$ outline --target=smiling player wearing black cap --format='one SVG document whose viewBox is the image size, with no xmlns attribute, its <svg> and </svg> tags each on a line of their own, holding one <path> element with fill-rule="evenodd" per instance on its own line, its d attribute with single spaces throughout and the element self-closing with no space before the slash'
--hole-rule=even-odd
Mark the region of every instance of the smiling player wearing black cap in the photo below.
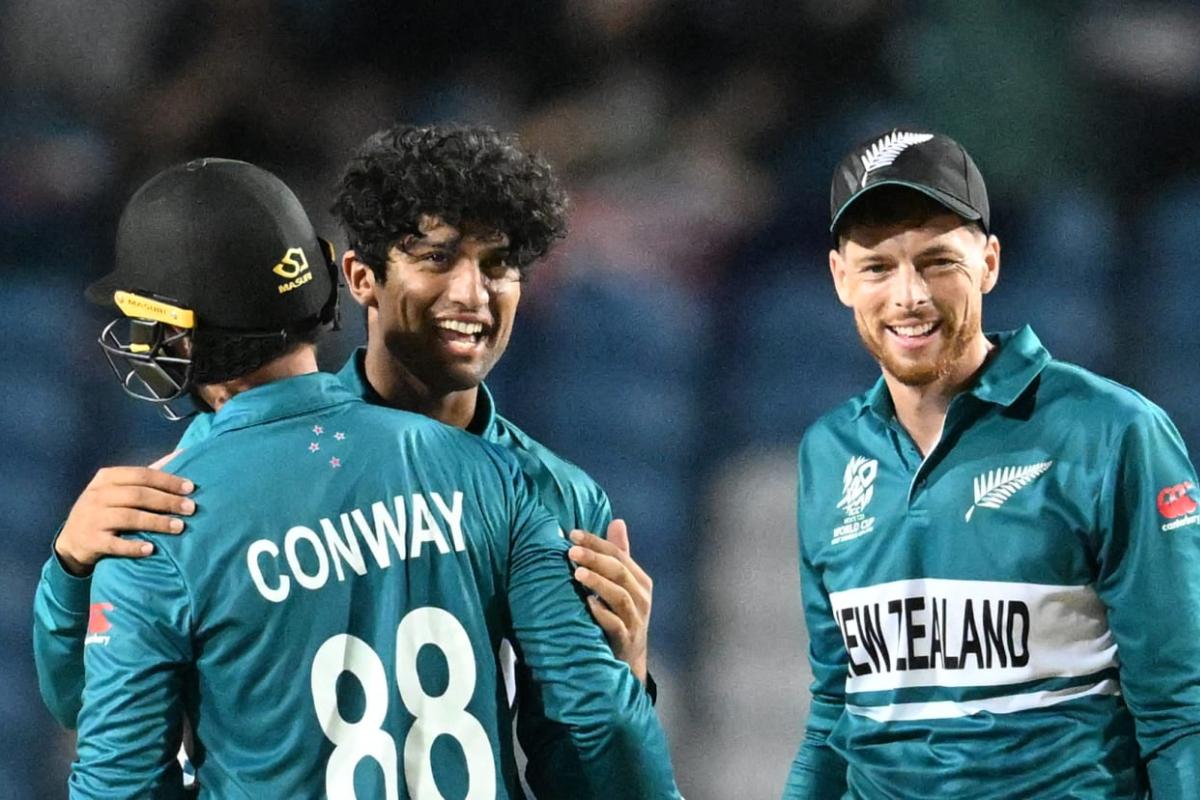
<svg viewBox="0 0 1200 800">
<path fill-rule="evenodd" d="M 1199 481 L 1176 429 L 1161 410 L 1132 390 L 1050 357 L 1031 330 L 984 334 L 981 305 L 999 277 L 1000 243 L 991 230 L 985 183 L 968 153 L 949 137 L 917 128 L 882 133 L 852 150 L 838 166 L 832 185 L 830 268 L 838 298 L 853 311 L 858 335 L 882 368 L 875 387 L 824 416 L 807 431 L 800 446 L 798 495 L 802 590 L 814 677 L 808 729 L 791 769 L 784 798 L 1030 798 L 1179 799 L 1200 797 L 1200 546 Z"/>
</svg>

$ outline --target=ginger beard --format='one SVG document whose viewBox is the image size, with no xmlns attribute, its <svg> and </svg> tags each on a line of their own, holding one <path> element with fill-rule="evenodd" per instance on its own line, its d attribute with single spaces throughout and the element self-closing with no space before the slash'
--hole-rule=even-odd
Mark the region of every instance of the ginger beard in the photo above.
<svg viewBox="0 0 1200 800">
<path fill-rule="evenodd" d="M 937 308 L 940 323 L 933 352 L 916 356 L 897 353 L 887 345 L 888 332 L 884 323 L 870 324 L 857 309 L 855 315 L 856 329 L 865 348 L 880 364 L 883 369 L 901 383 L 908 386 L 924 386 L 946 377 L 951 374 L 981 330 L 981 304 L 968 305 L 962 317 L 949 309 Z"/>
</svg>

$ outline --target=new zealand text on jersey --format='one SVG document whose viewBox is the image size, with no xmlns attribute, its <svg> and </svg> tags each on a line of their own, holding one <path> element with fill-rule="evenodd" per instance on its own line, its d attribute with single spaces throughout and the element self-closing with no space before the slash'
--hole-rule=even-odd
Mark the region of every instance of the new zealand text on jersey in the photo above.
<svg viewBox="0 0 1200 800">
<path fill-rule="evenodd" d="M 391 505 L 384 501 L 373 502 L 368 509 L 357 508 L 333 518 L 322 518 L 315 527 L 293 526 L 283 535 L 283 549 L 272 539 L 257 539 L 246 550 L 246 565 L 255 587 L 264 598 L 272 602 L 282 602 L 290 595 L 293 581 L 303 589 L 320 590 L 328 581 L 332 570 L 338 582 L 346 580 L 346 566 L 359 576 L 367 573 L 367 562 L 360 541 L 365 542 L 376 568 L 385 569 L 391 567 L 393 551 L 398 561 L 421 557 L 432 546 L 442 555 L 465 550 L 462 516 L 463 493 L 455 490 L 449 503 L 437 492 L 394 497 Z M 449 531 L 449 539 L 435 515 L 433 509 Z"/>
<path fill-rule="evenodd" d="M 1029 663 L 1030 612 L 1026 603 L 1019 600 L 966 598 L 949 604 L 945 597 L 905 596 L 871 604 L 847 606 L 834 610 L 849 656 L 849 673 L 851 677 L 881 672 L 934 669 L 959 670 L 966 669 L 1021 668 Z"/>
</svg>

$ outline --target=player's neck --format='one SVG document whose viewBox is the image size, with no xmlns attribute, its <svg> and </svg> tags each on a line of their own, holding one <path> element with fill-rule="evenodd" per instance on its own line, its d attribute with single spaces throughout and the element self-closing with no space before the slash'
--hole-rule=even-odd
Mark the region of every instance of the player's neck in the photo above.
<svg viewBox="0 0 1200 800">
<path fill-rule="evenodd" d="M 224 404 L 235 395 L 255 387 L 283 379 L 318 372 L 315 346 L 307 344 L 271 361 L 254 371 L 233 380 L 217 384 L 202 386 L 198 388 L 200 395 L 214 411 L 219 411 Z"/>
<path fill-rule="evenodd" d="M 383 348 L 374 349 L 368 346 L 364 363 L 366 380 L 377 395 L 390 407 L 421 414 L 455 427 L 466 429 L 474 417 L 477 405 L 478 386 L 456 391 L 445 392 L 431 388 L 395 359 Z"/>
<path fill-rule="evenodd" d="M 934 391 L 932 386 L 913 387 L 901 383 L 885 371 L 885 377 L 895 410 L 896 418 L 915 443 L 924 457 L 935 447 L 941 436 L 949 403 L 955 393 L 946 394 L 942 391 Z"/>
<path fill-rule="evenodd" d="M 892 400 L 897 419 L 913 440 L 923 456 L 927 456 L 941 438 L 949 406 L 953 399 L 972 385 L 986 362 L 994 347 L 981 333 L 948 374 L 926 384 L 906 385 L 884 368 L 883 375 Z"/>
</svg>

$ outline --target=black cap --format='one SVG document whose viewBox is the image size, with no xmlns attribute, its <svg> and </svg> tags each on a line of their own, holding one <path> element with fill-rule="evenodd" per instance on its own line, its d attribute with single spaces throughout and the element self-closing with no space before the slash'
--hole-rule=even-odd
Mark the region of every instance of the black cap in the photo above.
<svg viewBox="0 0 1200 800">
<path fill-rule="evenodd" d="M 297 198 L 283 182 L 268 171 L 242 161 L 208 158 L 170 167 L 143 184 L 126 205 L 118 225 L 115 270 L 89 287 L 86 294 L 90 301 L 112 306 L 115 292 L 126 292 L 153 298 L 194 312 L 197 325 L 240 331 L 273 331 L 315 319 L 331 323 L 336 312 L 337 288 L 330 245 L 317 237 L 312 224 Z"/>
<path fill-rule="evenodd" d="M 907 187 L 929 196 L 966 220 L 977 221 L 986 233 L 989 228 L 989 207 L 985 184 L 978 168 L 964 148 L 948 136 L 933 132 L 894 129 L 865 141 L 844 157 L 835 170 L 831 188 L 831 232 L 835 232 L 839 221 L 850 206 L 865 193 L 876 187 L 889 185 Z"/>
</svg>

